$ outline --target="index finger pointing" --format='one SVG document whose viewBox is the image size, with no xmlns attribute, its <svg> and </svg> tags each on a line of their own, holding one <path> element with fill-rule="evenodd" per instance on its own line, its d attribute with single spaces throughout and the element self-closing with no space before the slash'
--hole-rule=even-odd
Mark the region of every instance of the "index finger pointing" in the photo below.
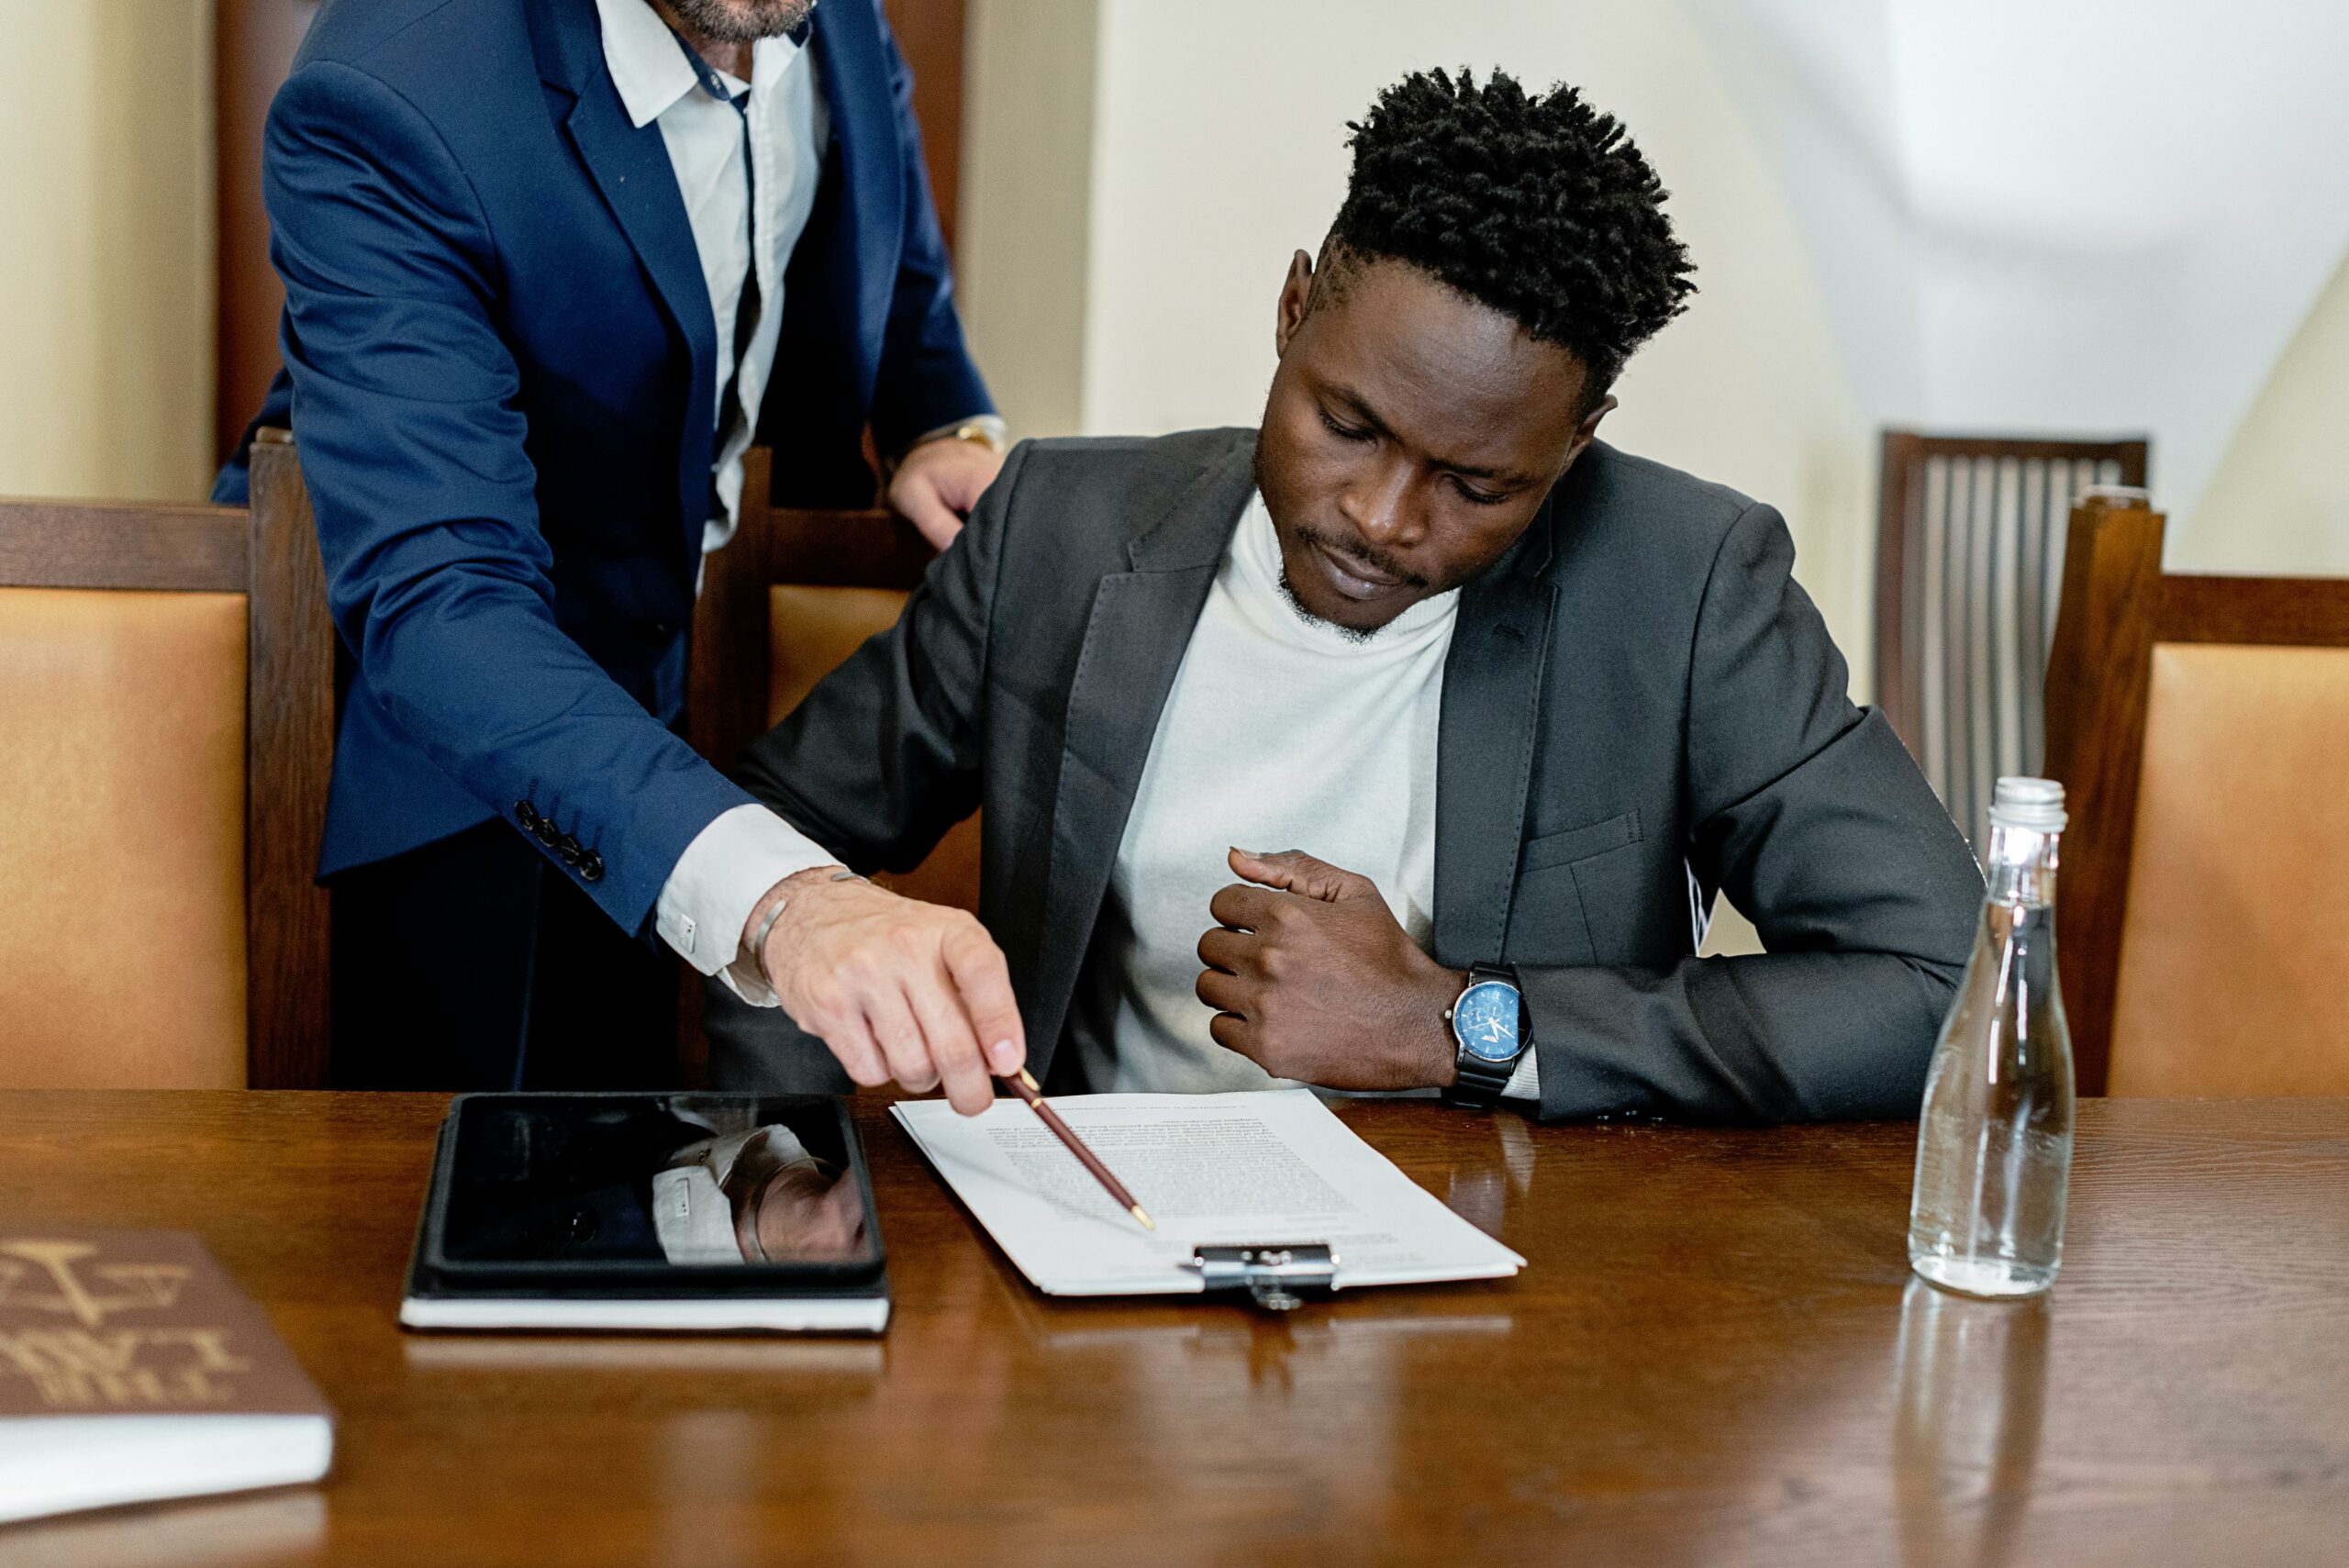
<svg viewBox="0 0 2349 1568">
<path fill-rule="evenodd" d="M 974 923 L 947 936 L 941 950 L 991 1072 L 999 1077 L 1018 1073 L 1025 1061 L 1025 1029 L 1003 954 L 984 929 Z"/>
</svg>

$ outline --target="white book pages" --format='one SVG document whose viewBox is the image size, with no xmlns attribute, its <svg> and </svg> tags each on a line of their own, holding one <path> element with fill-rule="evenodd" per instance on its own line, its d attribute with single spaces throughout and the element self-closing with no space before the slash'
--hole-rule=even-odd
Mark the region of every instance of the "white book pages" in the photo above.
<svg viewBox="0 0 2349 1568">
<path fill-rule="evenodd" d="M 332 1457 L 333 1424 L 324 1416 L 288 1414 L 31 1416 L 0 1419 L 0 1521 L 124 1504 L 317 1481 L 327 1473 Z"/>
<path fill-rule="evenodd" d="M 884 1296 L 829 1298 L 562 1299 L 543 1297 L 406 1297 L 399 1315 L 403 1326 L 419 1329 L 507 1330 L 543 1329 L 673 1332 L 882 1333 L 887 1325 L 892 1303 Z"/>
<path fill-rule="evenodd" d="M 893 1111 L 951 1187 L 1027 1277 L 1046 1295 L 1081 1296 L 1198 1292 L 1202 1282 L 1185 1263 L 1197 1245 L 1328 1242 L 1337 1252 L 1337 1288 L 1508 1276 L 1526 1261 L 1455 1214 L 1348 1129 L 1309 1090 L 1291 1089 L 1194 1095 L 1138 1094 L 1055 1097 L 1050 1103 L 1126 1185 L 1159 1227 L 1149 1232 L 1119 1207 L 1022 1101 L 1003 1098 L 977 1118 L 963 1118 L 940 1100 L 899 1101 Z"/>
</svg>

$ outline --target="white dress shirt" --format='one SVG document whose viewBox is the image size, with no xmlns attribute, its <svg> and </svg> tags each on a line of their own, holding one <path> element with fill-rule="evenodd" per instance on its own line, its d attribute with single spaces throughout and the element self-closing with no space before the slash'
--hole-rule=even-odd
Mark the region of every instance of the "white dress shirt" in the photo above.
<svg viewBox="0 0 2349 1568">
<path fill-rule="evenodd" d="M 1263 853 L 1295 849 L 1370 878 L 1408 936 L 1425 950 L 1432 940 L 1437 762 L 1443 674 L 1457 611 L 1457 590 L 1422 600 L 1366 640 L 1305 616 L 1283 590 L 1277 536 L 1260 495 L 1243 512 L 1161 714 L 1117 856 L 1076 1003 L 1074 1043 L 1095 1091 L 1219 1092 L 1279 1084 L 1252 1061 L 1215 1043 L 1208 1027 L 1213 1012 L 1197 998 L 1197 945 L 1214 893 L 1235 881 L 1225 856 L 1230 846 Z M 1510 1098 L 1538 1098 L 1538 1074 L 1529 1050 L 1506 1090 Z"/>
<path fill-rule="evenodd" d="M 717 73 L 732 96 L 749 91 L 746 107 L 755 179 L 745 179 L 743 114 L 705 93 L 678 38 L 646 0 L 597 0 L 607 66 L 634 127 L 657 124 L 669 155 L 702 265 L 717 330 L 713 394 L 722 396 L 735 372 L 736 313 L 746 274 L 755 260 L 761 305 L 757 327 L 744 351 L 737 392 L 740 418 L 724 450 L 714 454 L 714 477 L 724 511 L 705 528 L 705 554 L 731 539 L 739 516 L 743 465 L 771 373 L 784 310 L 785 270 L 813 208 L 829 135 L 829 112 L 805 50 L 786 38 L 765 38 L 753 43 L 751 80 L 746 84 L 723 71 Z M 758 256 L 750 256 L 751 190 L 755 189 Z M 732 410 L 718 407 L 713 428 L 725 431 Z"/>
<path fill-rule="evenodd" d="M 634 126 L 659 125 L 701 261 L 716 328 L 715 393 L 736 382 L 740 416 L 731 439 L 714 457 L 714 484 L 724 510 L 704 526 L 704 553 L 721 548 L 737 529 L 743 462 L 773 367 L 785 301 L 785 272 L 813 207 L 829 134 L 829 115 L 805 50 L 784 37 L 754 42 L 747 108 L 754 180 L 745 175 L 743 115 L 705 93 L 678 38 L 646 0 L 596 0 L 607 67 Z M 658 895 L 655 926 L 665 941 L 704 974 L 727 974 L 752 908 L 769 888 L 797 871 L 837 863 L 836 858 L 762 806 L 744 805 L 719 815 L 690 843 Z M 746 273 L 757 266 L 762 312 L 735 380 L 735 317 Z M 728 973 L 726 983 L 762 1006 L 774 1000 L 762 985 L 746 990 Z M 758 255 L 751 256 L 751 193 L 755 188 Z M 713 428 L 726 431 L 729 410 L 718 407 Z M 746 85 L 720 72 L 730 95 Z"/>
</svg>

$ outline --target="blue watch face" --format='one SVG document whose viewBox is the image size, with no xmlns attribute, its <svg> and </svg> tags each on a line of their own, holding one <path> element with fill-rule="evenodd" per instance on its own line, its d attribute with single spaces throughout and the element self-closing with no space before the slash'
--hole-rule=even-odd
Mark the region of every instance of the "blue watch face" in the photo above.
<svg viewBox="0 0 2349 1568">
<path fill-rule="evenodd" d="M 1502 981 L 1487 980 L 1470 986 L 1455 1004 L 1453 1024 L 1456 1039 L 1466 1051 L 1483 1060 L 1501 1062 L 1515 1058 L 1522 1049 L 1520 1038 L 1520 1001 L 1519 990 Z"/>
</svg>

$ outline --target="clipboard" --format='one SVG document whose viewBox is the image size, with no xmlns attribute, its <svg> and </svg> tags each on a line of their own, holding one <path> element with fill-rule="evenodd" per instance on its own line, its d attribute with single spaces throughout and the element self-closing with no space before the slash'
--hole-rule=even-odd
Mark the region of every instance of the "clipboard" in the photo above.
<svg viewBox="0 0 2349 1568">
<path fill-rule="evenodd" d="M 1315 1242 L 1266 1244 L 1199 1244 L 1184 1265 L 1199 1273 L 1205 1292 L 1245 1288 L 1256 1308 L 1283 1313 L 1299 1307 L 1306 1295 L 1326 1296 L 1334 1291 L 1339 1259 L 1330 1243 Z"/>
</svg>

